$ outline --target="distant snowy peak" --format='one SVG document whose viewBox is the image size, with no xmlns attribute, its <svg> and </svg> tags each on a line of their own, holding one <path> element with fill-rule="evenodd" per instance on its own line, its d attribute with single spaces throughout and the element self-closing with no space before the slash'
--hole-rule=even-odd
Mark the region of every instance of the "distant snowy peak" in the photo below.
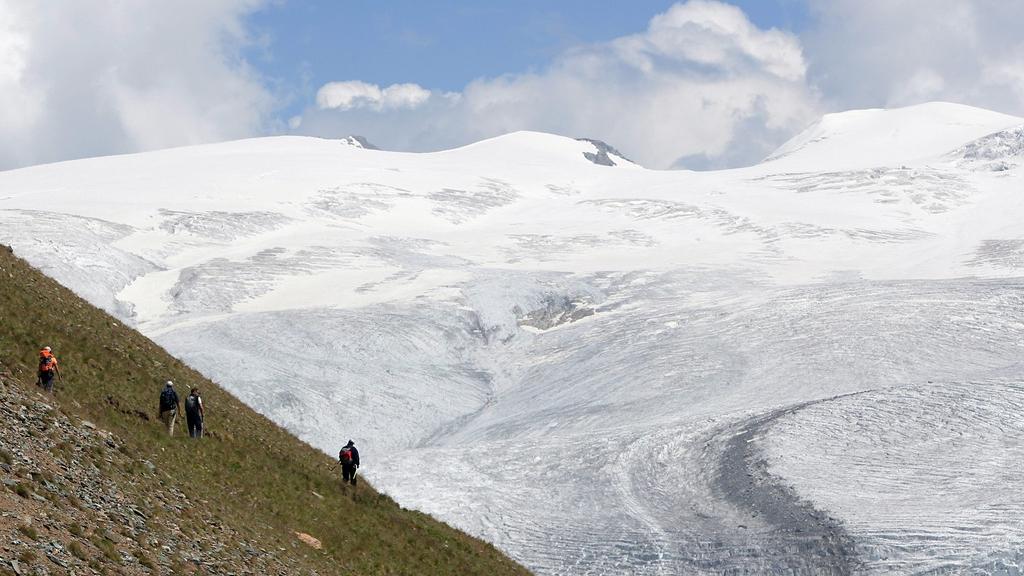
<svg viewBox="0 0 1024 576">
<path fill-rule="evenodd" d="M 1024 119 L 991 111 L 958 104 L 934 102 L 896 109 L 871 109 L 828 114 L 780 147 L 762 162 L 774 170 L 794 172 L 858 169 L 905 164 L 946 154 L 971 141 L 1024 123 Z"/>
<path fill-rule="evenodd" d="M 532 165 L 546 165 L 563 169 L 572 165 L 593 163 L 600 166 L 639 167 L 609 145 L 598 140 L 584 139 L 576 139 L 548 133 L 529 131 L 516 131 L 473 143 L 459 148 L 426 154 L 457 158 L 461 161 L 485 164 L 491 164 L 496 160 L 505 165 L 512 158 L 521 166 Z"/>
<path fill-rule="evenodd" d="M 340 141 L 345 144 L 352 147 L 370 150 L 380 150 L 380 148 L 369 142 L 365 137 L 357 135 L 350 135 L 340 140 Z"/>
</svg>

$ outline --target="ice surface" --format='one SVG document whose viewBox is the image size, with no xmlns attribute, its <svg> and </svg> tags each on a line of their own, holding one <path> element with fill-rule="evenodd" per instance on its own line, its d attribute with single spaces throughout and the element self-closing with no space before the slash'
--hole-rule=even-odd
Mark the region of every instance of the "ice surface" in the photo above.
<svg viewBox="0 0 1024 576">
<path fill-rule="evenodd" d="M 1020 505 L 1024 348 L 1024 207 L 1019 118 L 938 102 L 904 109 L 831 114 L 756 167 L 719 172 L 647 171 L 606 150 L 616 165 L 591 162 L 596 143 L 523 131 L 437 154 L 379 152 L 328 139 L 277 137 L 62 163 L 0 173 L 0 241 L 85 297 L 120 316 L 296 434 L 331 454 L 349 437 L 362 447 L 367 477 L 402 502 L 486 538 L 540 574 L 1021 572 L 1024 531 Z"/>
</svg>

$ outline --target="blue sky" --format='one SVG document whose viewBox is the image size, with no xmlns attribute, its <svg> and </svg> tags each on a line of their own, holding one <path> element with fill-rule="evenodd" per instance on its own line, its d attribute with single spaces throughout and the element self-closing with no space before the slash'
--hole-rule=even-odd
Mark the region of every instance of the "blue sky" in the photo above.
<svg viewBox="0 0 1024 576">
<path fill-rule="evenodd" d="M 299 114 L 322 84 L 337 79 L 357 79 L 382 85 L 408 81 L 436 90 L 457 91 L 476 78 L 540 69 L 563 51 L 576 45 L 603 42 L 644 29 L 650 19 L 676 3 L 670 0 L 631 0 L 627 2 L 596 2 L 592 0 L 521 0 L 514 2 L 458 0 L 397 0 L 379 3 L 362 0 L 323 0 L 302 2 L 293 0 L 269 5 L 248 17 L 259 42 L 245 50 L 250 62 L 287 92 L 288 102 L 281 114 Z M 797 0 L 750 0 L 735 2 L 758 27 L 801 31 L 810 17 L 806 4 Z"/>
<path fill-rule="evenodd" d="M 0 1 L 0 169 L 75 158 L 280 134 L 335 138 L 357 133 L 385 149 L 416 151 L 445 149 L 517 130 L 538 130 L 572 137 L 602 138 L 646 167 L 709 169 L 753 164 L 827 112 L 872 107 L 896 107 L 943 99 L 1024 117 L 1024 2 L 1000 0 L 587 0 L 377 0 L 178 0 L 174 2 L 111 2 L 107 0 Z"/>
</svg>

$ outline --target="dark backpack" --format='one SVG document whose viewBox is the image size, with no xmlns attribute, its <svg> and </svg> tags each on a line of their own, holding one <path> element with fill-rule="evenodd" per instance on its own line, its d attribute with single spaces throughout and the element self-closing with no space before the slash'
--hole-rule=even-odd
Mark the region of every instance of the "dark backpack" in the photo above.
<svg viewBox="0 0 1024 576">
<path fill-rule="evenodd" d="M 185 408 L 187 412 L 194 414 L 198 414 L 199 408 L 198 396 L 190 394 L 186 399 L 185 404 Z"/>
<path fill-rule="evenodd" d="M 353 458 L 351 449 L 347 448 L 343 448 L 339 454 L 339 462 L 344 465 L 351 465 L 353 462 Z"/>
<path fill-rule="evenodd" d="M 175 409 L 177 404 L 177 398 L 176 394 L 172 388 L 166 388 L 161 392 L 160 399 L 160 410 L 165 411 Z"/>
</svg>

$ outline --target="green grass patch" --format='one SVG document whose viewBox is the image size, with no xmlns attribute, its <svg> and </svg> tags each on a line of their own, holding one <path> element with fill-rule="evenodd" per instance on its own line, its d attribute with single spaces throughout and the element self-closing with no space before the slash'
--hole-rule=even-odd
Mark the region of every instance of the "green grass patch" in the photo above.
<svg viewBox="0 0 1024 576">
<path fill-rule="evenodd" d="M 98 535 L 94 535 L 90 540 L 95 547 L 101 552 L 105 559 L 112 563 L 120 565 L 122 562 L 122 558 L 111 541 L 101 537 Z"/>
<path fill-rule="evenodd" d="M 20 562 L 27 564 L 31 564 L 35 562 L 38 557 L 34 551 L 30 550 L 24 550 L 20 552 L 18 558 Z"/>
<path fill-rule="evenodd" d="M 89 559 L 84 549 L 78 540 L 72 542 L 68 545 L 68 549 L 72 554 L 74 556 L 80 560 L 85 561 Z"/>
<path fill-rule="evenodd" d="M 151 570 L 156 570 L 156 565 L 142 549 L 136 551 L 135 555 L 141 565 Z"/>
<path fill-rule="evenodd" d="M 18 525 L 18 531 L 25 536 L 30 539 L 34 541 L 38 539 L 39 535 L 36 529 L 29 525 Z"/>
</svg>

